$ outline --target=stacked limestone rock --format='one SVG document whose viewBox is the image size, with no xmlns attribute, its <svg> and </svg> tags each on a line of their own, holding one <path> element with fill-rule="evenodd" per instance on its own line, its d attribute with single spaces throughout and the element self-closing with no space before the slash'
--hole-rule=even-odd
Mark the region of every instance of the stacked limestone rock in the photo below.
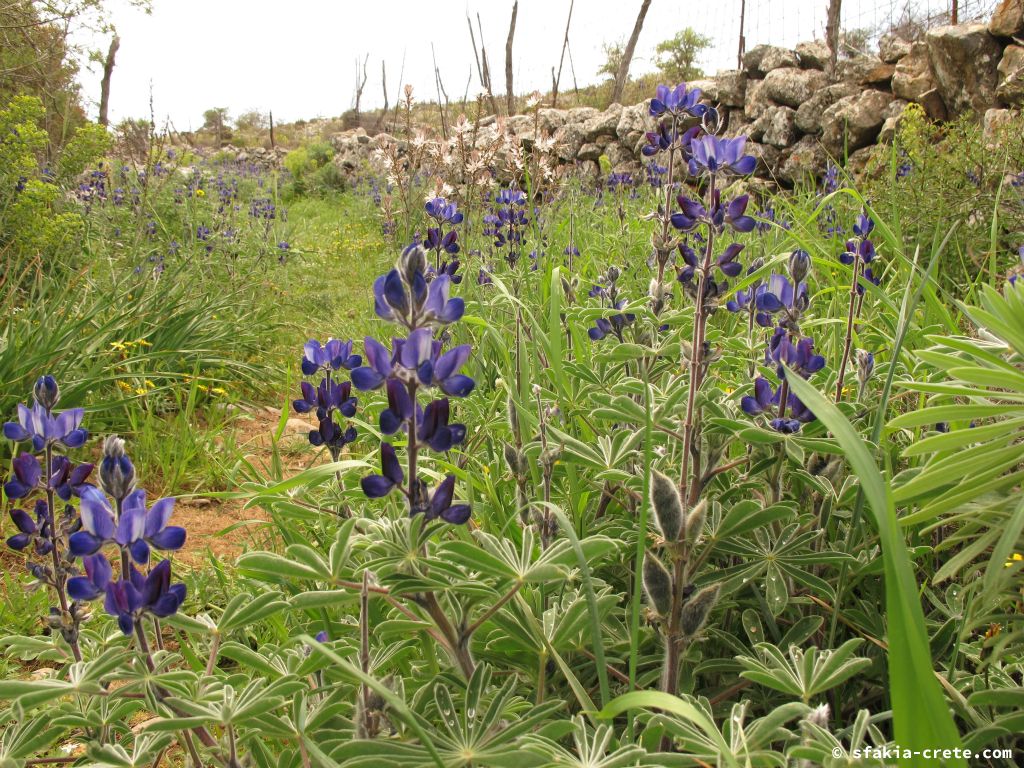
<svg viewBox="0 0 1024 768">
<path fill-rule="evenodd" d="M 759 159 L 757 175 L 789 184 L 823 171 L 829 158 L 848 158 L 848 165 L 856 171 L 874 144 L 891 141 L 904 108 L 910 103 L 918 103 L 933 120 L 949 120 L 969 112 L 983 118 L 988 132 L 1015 116 L 1024 100 L 1024 0 L 1002 0 L 989 24 L 974 23 L 930 29 L 925 39 L 911 43 L 889 34 L 879 41 L 879 54 L 840 60 L 834 78 L 829 77 L 830 52 L 822 42 L 801 43 L 793 50 L 761 45 L 745 53 L 742 70 L 720 72 L 715 77 L 689 84 L 702 88 L 708 101 L 718 105 L 726 120 L 726 135 L 746 134 L 751 140 L 750 149 Z M 557 140 L 561 162 L 596 169 L 598 157 L 606 156 L 615 172 L 640 170 L 645 132 L 654 128 L 645 103 L 626 107 L 614 104 L 602 111 L 588 107 L 568 110 L 541 109 L 538 118 L 541 132 Z M 346 165 L 353 168 L 371 145 L 365 134 L 347 132 L 332 139 Z M 534 139 L 535 123 L 531 114 L 507 117 L 504 128 L 528 146 Z M 495 122 L 492 116 L 480 124 Z"/>
</svg>

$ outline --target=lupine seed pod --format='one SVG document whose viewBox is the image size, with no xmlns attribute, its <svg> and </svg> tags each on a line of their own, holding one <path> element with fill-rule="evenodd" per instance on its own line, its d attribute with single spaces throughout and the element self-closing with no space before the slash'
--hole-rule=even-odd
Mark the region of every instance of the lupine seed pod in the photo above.
<svg viewBox="0 0 1024 768">
<path fill-rule="evenodd" d="M 519 434 L 519 424 L 517 407 L 512 397 L 507 398 L 507 405 L 506 414 L 513 434 Z"/>
<path fill-rule="evenodd" d="M 670 478 L 657 470 L 653 470 L 650 487 L 650 500 L 655 513 L 655 520 L 664 539 L 668 542 L 673 542 L 677 541 L 685 523 L 682 503 L 675 482 Z"/>
<path fill-rule="evenodd" d="M 696 542 L 702 534 L 707 512 L 707 501 L 703 499 L 686 515 L 685 526 L 685 538 L 688 543 L 692 544 Z"/>
<path fill-rule="evenodd" d="M 672 578 L 668 571 L 657 557 L 648 551 L 645 555 L 643 565 L 643 578 L 644 588 L 650 604 L 659 615 L 667 617 L 671 610 Z"/>
<path fill-rule="evenodd" d="M 720 590 L 720 584 L 715 584 L 703 588 L 698 591 L 683 605 L 680 620 L 680 624 L 682 631 L 685 636 L 691 637 L 699 633 L 704 626 L 710 613 L 717 601 Z"/>
<path fill-rule="evenodd" d="M 520 476 L 525 474 L 525 459 L 521 452 L 516 447 L 509 443 L 504 443 L 504 455 L 507 465 L 514 475 Z"/>
</svg>

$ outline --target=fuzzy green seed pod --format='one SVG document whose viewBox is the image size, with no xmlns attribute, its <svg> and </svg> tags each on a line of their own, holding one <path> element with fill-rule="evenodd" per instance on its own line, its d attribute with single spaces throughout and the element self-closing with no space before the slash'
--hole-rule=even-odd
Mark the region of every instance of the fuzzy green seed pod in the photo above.
<svg viewBox="0 0 1024 768">
<path fill-rule="evenodd" d="M 514 475 L 521 476 L 525 474 L 525 456 L 510 443 L 504 443 L 504 455 L 507 465 Z"/>
<path fill-rule="evenodd" d="M 667 616 L 671 609 L 672 579 L 668 571 L 658 558 L 650 552 L 646 552 L 643 563 L 643 583 L 650 604 L 659 615 Z"/>
<path fill-rule="evenodd" d="M 656 522 L 664 539 L 669 542 L 677 541 L 685 523 L 681 499 L 679 493 L 673 480 L 655 469 L 652 473 L 650 488 L 650 500 L 655 513 Z"/>
<path fill-rule="evenodd" d="M 707 512 L 707 501 L 703 499 L 686 515 L 685 526 L 685 538 L 688 543 L 692 544 L 696 542 L 702 534 Z"/>
<path fill-rule="evenodd" d="M 512 397 L 509 397 L 507 401 L 507 408 L 506 413 L 511 430 L 513 434 L 519 434 L 519 423 L 517 407 Z"/>
<path fill-rule="evenodd" d="M 691 637 L 699 633 L 704 626 L 712 609 L 716 603 L 720 592 L 720 584 L 715 584 L 703 588 L 693 594 L 683 606 L 680 621 L 681 628 L 684 635 Z"/>
</svg>

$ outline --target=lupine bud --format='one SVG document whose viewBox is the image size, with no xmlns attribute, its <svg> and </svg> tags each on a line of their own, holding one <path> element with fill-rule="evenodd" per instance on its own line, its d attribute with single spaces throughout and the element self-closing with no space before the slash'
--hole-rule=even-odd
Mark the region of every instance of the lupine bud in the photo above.
<svg viewBox="0 0 1024 768">
<path fill-rule="evenodd" d="M 643 583 L 650 604 L 659 615 L 667 616 L 671 609 L 672 579 L 668 571 L 658 558 L 650 552 L 646 552 L 643 564 Z"/>
<path fill-rule="evenodd" d="M 685 538 L 688 543 L 692 544 L 696 542 L 702 534 L 707 512 L 707 501 L 703 499 L 686 515 L 685 526 Z"/>
<path fill-rule="evenodd" d="M 805 279 L 810 269 L 811 263 L 810 255 L 804 250 L 798 249 L 792 252 L 789 261 L 789 269 L 790 277 L 794 285 L 797 285 Z"/>
<path fill-rule="evenodd" d="M 805 719 L 808 723 L 824 729 L 828 727 L 828 723 L 830 714 L 830 709 L 828 703 L 824 703 L 812 709 L 806 716 Z"/>
<path fill-rule="evenodd" d="M 684 515 L 681 500 L 675 482 L 670 478 L 655 469 L 652 473 L 650 489 L 650 500 L 655 513 L 655 519 L 664 539 L 668 542 L 676 542 L 684 525 Z"/>
<path fill-rule="evenodd" d="M 614 266 L 609 266 L 607 272 L 607 278 L 609 283 L 615 283 L 619 278 L 621 274 L 619 269 Z"/>
<path fill-rule="evenodd" d="M 699 633 L 704 626 L 711 611 L 717 601 L 720 590 L 720 584 L 715 584 L 703 588 L 692 595 L 688 601 L 683 605 L 680 619 L 680 623 L 683 634 L 691 637 Z"/>
<path fill-rule="evenodd" d="M 105 439 L 103 449 L 103 458 L 100 465 L 100 475 L 101 487 L 107 494 L 115 499 L 123 500 L 134 490 L 135 474 L 134 466 L 124 451 L 125 441 L 115 435 L 110 435 Z"/>
<path fill-rule="evenodd" d="M 861 391 L 865 386 L 873 374 L 874 366 L 874 358 L 871 352 L 864 350 L 858 350 L 856 355 L 857 365 L 857 378 Z"/>
<path fill-rule="evenodd" d="M 49 375 L 45 375 L 38 378 L 34 386 L 33 394 L 37 402 L 44 408 L 49 411 L 53 409 L 58 403 L 60 396 L 59 387 L 54 377 Z"/>
<path fill-rule="evenodd" d="M 524 456 L 516 447 L 509 443 L 505 443 L 504 448 L 504 455 L 507 465 L 514 475 L 521 476 L 525 474 L 526 465 Z"/>
<path fill-rule="evenodd" d="M 419 244 L 405 248 L 399 260 L 398 268 L 403 277 L 408 285 L 413 285 L 416 274 L 426 272 L 426 255 L 424 250 Z"/>
</svg>

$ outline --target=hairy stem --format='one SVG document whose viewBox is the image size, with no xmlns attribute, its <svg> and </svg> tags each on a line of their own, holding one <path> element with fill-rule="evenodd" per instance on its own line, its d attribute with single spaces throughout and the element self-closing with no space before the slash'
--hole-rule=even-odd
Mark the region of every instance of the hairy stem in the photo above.
<svg viewBox="0 0 1024 768">
<path fill-rule="evenodd" d="M 859 256 L 854 256 L 853 272 L 850 289 L 850 296 L 843 353 L 841 358 L 835 396 L 836 403 L 842 400 L 845 375 L 851 350 L 854 320 L 857 309 L 857 294 L 858 278 L 861 264 Z"/>
</svg>

